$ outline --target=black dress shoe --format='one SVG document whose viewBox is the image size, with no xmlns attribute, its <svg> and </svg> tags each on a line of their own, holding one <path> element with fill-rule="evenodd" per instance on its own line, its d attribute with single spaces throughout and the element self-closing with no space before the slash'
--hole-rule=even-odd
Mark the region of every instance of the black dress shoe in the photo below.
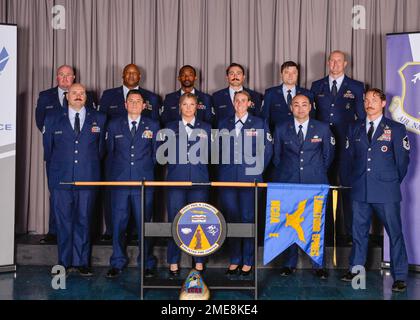
<svg viewBox="0 0 420 320">
<path fill-rule="evenodd" d="M 145 269 L 144 272 L 144 277 L 149 278 L 151 278 L 155 276 L 155 271 L 152 269 Z"/>
<path fill-rule="evenodd" d="M 48 233 L 45 237 L 40 240 L 40 244 L 55 244 L 57 243 L 57 239 L 56 235 L 55 235 Z"/>
<path fill-rule="evenodd" d="M 102 242 L 107 242 L 112 241 L 112 236 L 107 234 L 102 234 L 104 235 L 101 235 L 99 240 Z"/>
<path fill-rule="evenodd" d="M 249 276 L 251 274 L 253 267 L 252 269 L 252 265 L 248 271 L 245 271 L 241 269 L 240 274 L 242 276 Z"/>
<path fill-rule="evenodd" d="M 315 275 L 319 278 L 323 280 L 327 279 L 329 275 L 326 269 L 322 268 L 323 269 L 316 269 L 315 271 Z"/>
<path fill-rule="evenodd" d="M 280 274 L 282 276 L 288 276 L 295 272 L 296 269 L 287 267 L 283 267 L 282 269 L 281 267 Z"/>
<path fill-rule="evenodd" d="M 119 276 L 121 274 L 122 270 L 117 268 L 112 268 L 110 269 L 109 269 L 106 275 L 106 278 L 115 278 Z"/>
<path fill-rule="evenodd" d="M 78 270 L 79 274 L 84 277 L 89 277 L 93 276 L 93 273 L 90 268 L 86 267 L 79 267 Z"/>
<path fill-rule="evenodd" d="M 407 286 L 405 282 L 401 280 L 397 280 L 393 283 L 392 287 L 392 291 L 395 292 L 402 292 L 406 291 L 406 288 Z"/>
<path fill-rule="evenodd" d="M 341 281 L 350 282 L 352 282 L 353 278 L 358 274 L 352 273 L 349 271 L 348 272 L 344 274 L 341 278 Z"/>
<path fill-rule="evenodd" d="M 240 274 L 241 268 L 241 266 L 239 265 L 234 269 L 232 270 L 228 268 L 225 273 L 227 275 L 235 275 Z"/>
<path fill-rule="evenodd" d="M 171 277 L 178 277 L 180 274 L 180 270 L 179 268 L 175 270 L 168 269 L 169 275 Z"/>
</svg>

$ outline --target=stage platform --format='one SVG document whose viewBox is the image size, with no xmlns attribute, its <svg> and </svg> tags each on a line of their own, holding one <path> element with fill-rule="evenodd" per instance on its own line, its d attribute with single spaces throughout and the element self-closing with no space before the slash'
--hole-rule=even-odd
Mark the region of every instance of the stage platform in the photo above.
<svg viewBox="0 0 420 320">
<path fill-rule="evenodd" d="M 22 235 L 16 237 L 16 262 L 18 266 L 51 266 L 57 264 L 57 245 L 40 245 L 39 240 L 43 237 L 38 235 Z M 330 269 L 344 269 L 348 268 L 348 259 L 351 248 L 350 246 L 345 246 L 339 242 L 337 249 L 337 267 L 333 266 L 333 247 L 327 246 L 325 251 L 326 267 Z M 93 267 L 109 266 L 109 259 L 112 254 L 112 246 L 110 242 L 106 243 L 97 241 L 93 243 L 91 263 Z M 380 240 L 375 238 L 370 240 L 370 245 L 367 266 L 368 270 L 380 270 L 382 261 L 382 249 L 380 245 Z M 227 244 L 222 249 L 210 257 L 207 266 L 211 268 L 224 268 L 229 264 Z M 166 267 L 166 242 L 162 238 L 156 241 L 154 249 L 154 254 L 157 258 L 158 262 L 158 267 Z M 127 246 L 127 252 L 129 259 L 129 266 L 137 266 L 136 260 L 138 253 L 138 249 L 134 241 Z M 262 266 L 263 247 L 259 247 L 258 251 L 260 268 L 280 268 L 282 261 L 282 256 L 278 257 L 271 263 L 266 266 Z M 297 269 L 311 269 L 311 262 L 309 257 L 300 250 Z M 191 267 L 191 259 L 187 254 L 182 254 L 181 267 Z"/>
</svg>

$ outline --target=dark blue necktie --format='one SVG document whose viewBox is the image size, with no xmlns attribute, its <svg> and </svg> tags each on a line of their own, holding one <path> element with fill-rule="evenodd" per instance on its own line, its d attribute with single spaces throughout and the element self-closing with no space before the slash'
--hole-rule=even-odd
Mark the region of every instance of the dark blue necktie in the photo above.
<svg viewBox="0 0 420 320">
<path fill-rule="evenodd" d="M 337 94 L 337 81 L 335 80 L 333 81 L 332 92 L 332 96 L 334 96 L 334 98 Z"/>
<path fill-rule="evenodd" d="M 75 134 L 78 135 L 79 135 L 80 131 L 80 120 L 79 113 L 76 113 L 75 117 L 74 130 Z"/>
<path fill-rule="evenodd" d="M 191 123 L 187 123 L 187 127 L 191 128 L 189 129 L 194 129 L 194 127 Z"/>
<path fill-rule="evenodd" d="M 373 137 L 374 129 L 374 122 L 372 121 L 368 123 L 370 123 L 370 128 L 369 128 L 367 136 L 368 136 L 369 143 L 371 143 Z"/>
<path fill-rule="evenodd" d="M 300 146 L 302 146 L 304 142 L 304 137 L 302 129 L 304 127 L 301 125 L 299 125 L 298 138 Z"/>
<path fill-rule="evenodd" d="M 290 109 L 291 106 L 292 100 L 291 90 L 288 90 L 287 93 L 288 93 L 287 96 L 287 103 Z"/>
<path fill-rule="evenodd" d="M 132 121 L 131 124 L 132 124 L 131 133 L 132 137 L 134 137 L 136 133 L 136 126 L 137 122 L 136 121 Z"/>
</svg>

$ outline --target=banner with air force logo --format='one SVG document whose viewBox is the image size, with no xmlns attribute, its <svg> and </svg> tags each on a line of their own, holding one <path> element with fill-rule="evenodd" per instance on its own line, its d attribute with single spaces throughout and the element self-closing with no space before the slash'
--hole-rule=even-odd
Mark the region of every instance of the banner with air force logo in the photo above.
<svg viewBox="0 0 420 320">
<path fill-rule="evenodd" d="M 305 252 L 309 255 L 312 260 L 322 266 L 324 247 L 325 208 L 328 199 L 329 185 L 284 184 L 270 183 L 269 182 L 267 192 L 266 221 L 264 251 L 264 265 L 267 264 L 290 246 L 295 243 Z"/>
<path fill-rule="evenodd" d="M 16 107 L 17 85 L 17 27 L 13 25 L 0 25 L 0 95 L 1 99 L 0 118 L 0 205 L 0 271 L 10 271 L 14 263 L 14 236 L 15 224 L 14 220 L 15 212 L 15 181 L 16 127 Z"/>
<path fill-rule="evenodd" d="M 386 78 L 386 88 L 387 100 L 389 107 L 387 111 L 388 115 L 394 120 L 405 125 L 408 132 L 408 137 L 402 142 L 404 147 L 410 151 L 410 163 L 407 175 L 402 183 L 401 188 L 403 199 L 401 203 L 401 216 L 409 263 L 416 265 L 420 265 L 420 224 L 420 197 L 418 197 L 418 187 L 420 184 L 420 131 L 420 33 L 408 33 L 406 34 L 387 34 Z M 389 244 L 389 240 L 385 231 L 384 242 L 384 261 L 390 261 Z"/>
</svg>

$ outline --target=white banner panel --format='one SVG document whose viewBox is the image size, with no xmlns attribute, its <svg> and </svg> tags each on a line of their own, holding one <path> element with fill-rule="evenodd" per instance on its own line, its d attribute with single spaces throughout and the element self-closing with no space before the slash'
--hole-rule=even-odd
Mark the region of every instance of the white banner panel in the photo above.
<svg viewBox="0 0 420 320">
<path fill-rule="evenodd" d="M 1 99 L 0 106 L 0 222 L 0 271 L 4 270 L 9 271 L 7 267 L 14 266 L 15 201 L 15 177 L 16 131 L 16 108 L 17 86 L 17 26 L 13 25 L 0 25 L 0 95 Z"/>
</svg>

